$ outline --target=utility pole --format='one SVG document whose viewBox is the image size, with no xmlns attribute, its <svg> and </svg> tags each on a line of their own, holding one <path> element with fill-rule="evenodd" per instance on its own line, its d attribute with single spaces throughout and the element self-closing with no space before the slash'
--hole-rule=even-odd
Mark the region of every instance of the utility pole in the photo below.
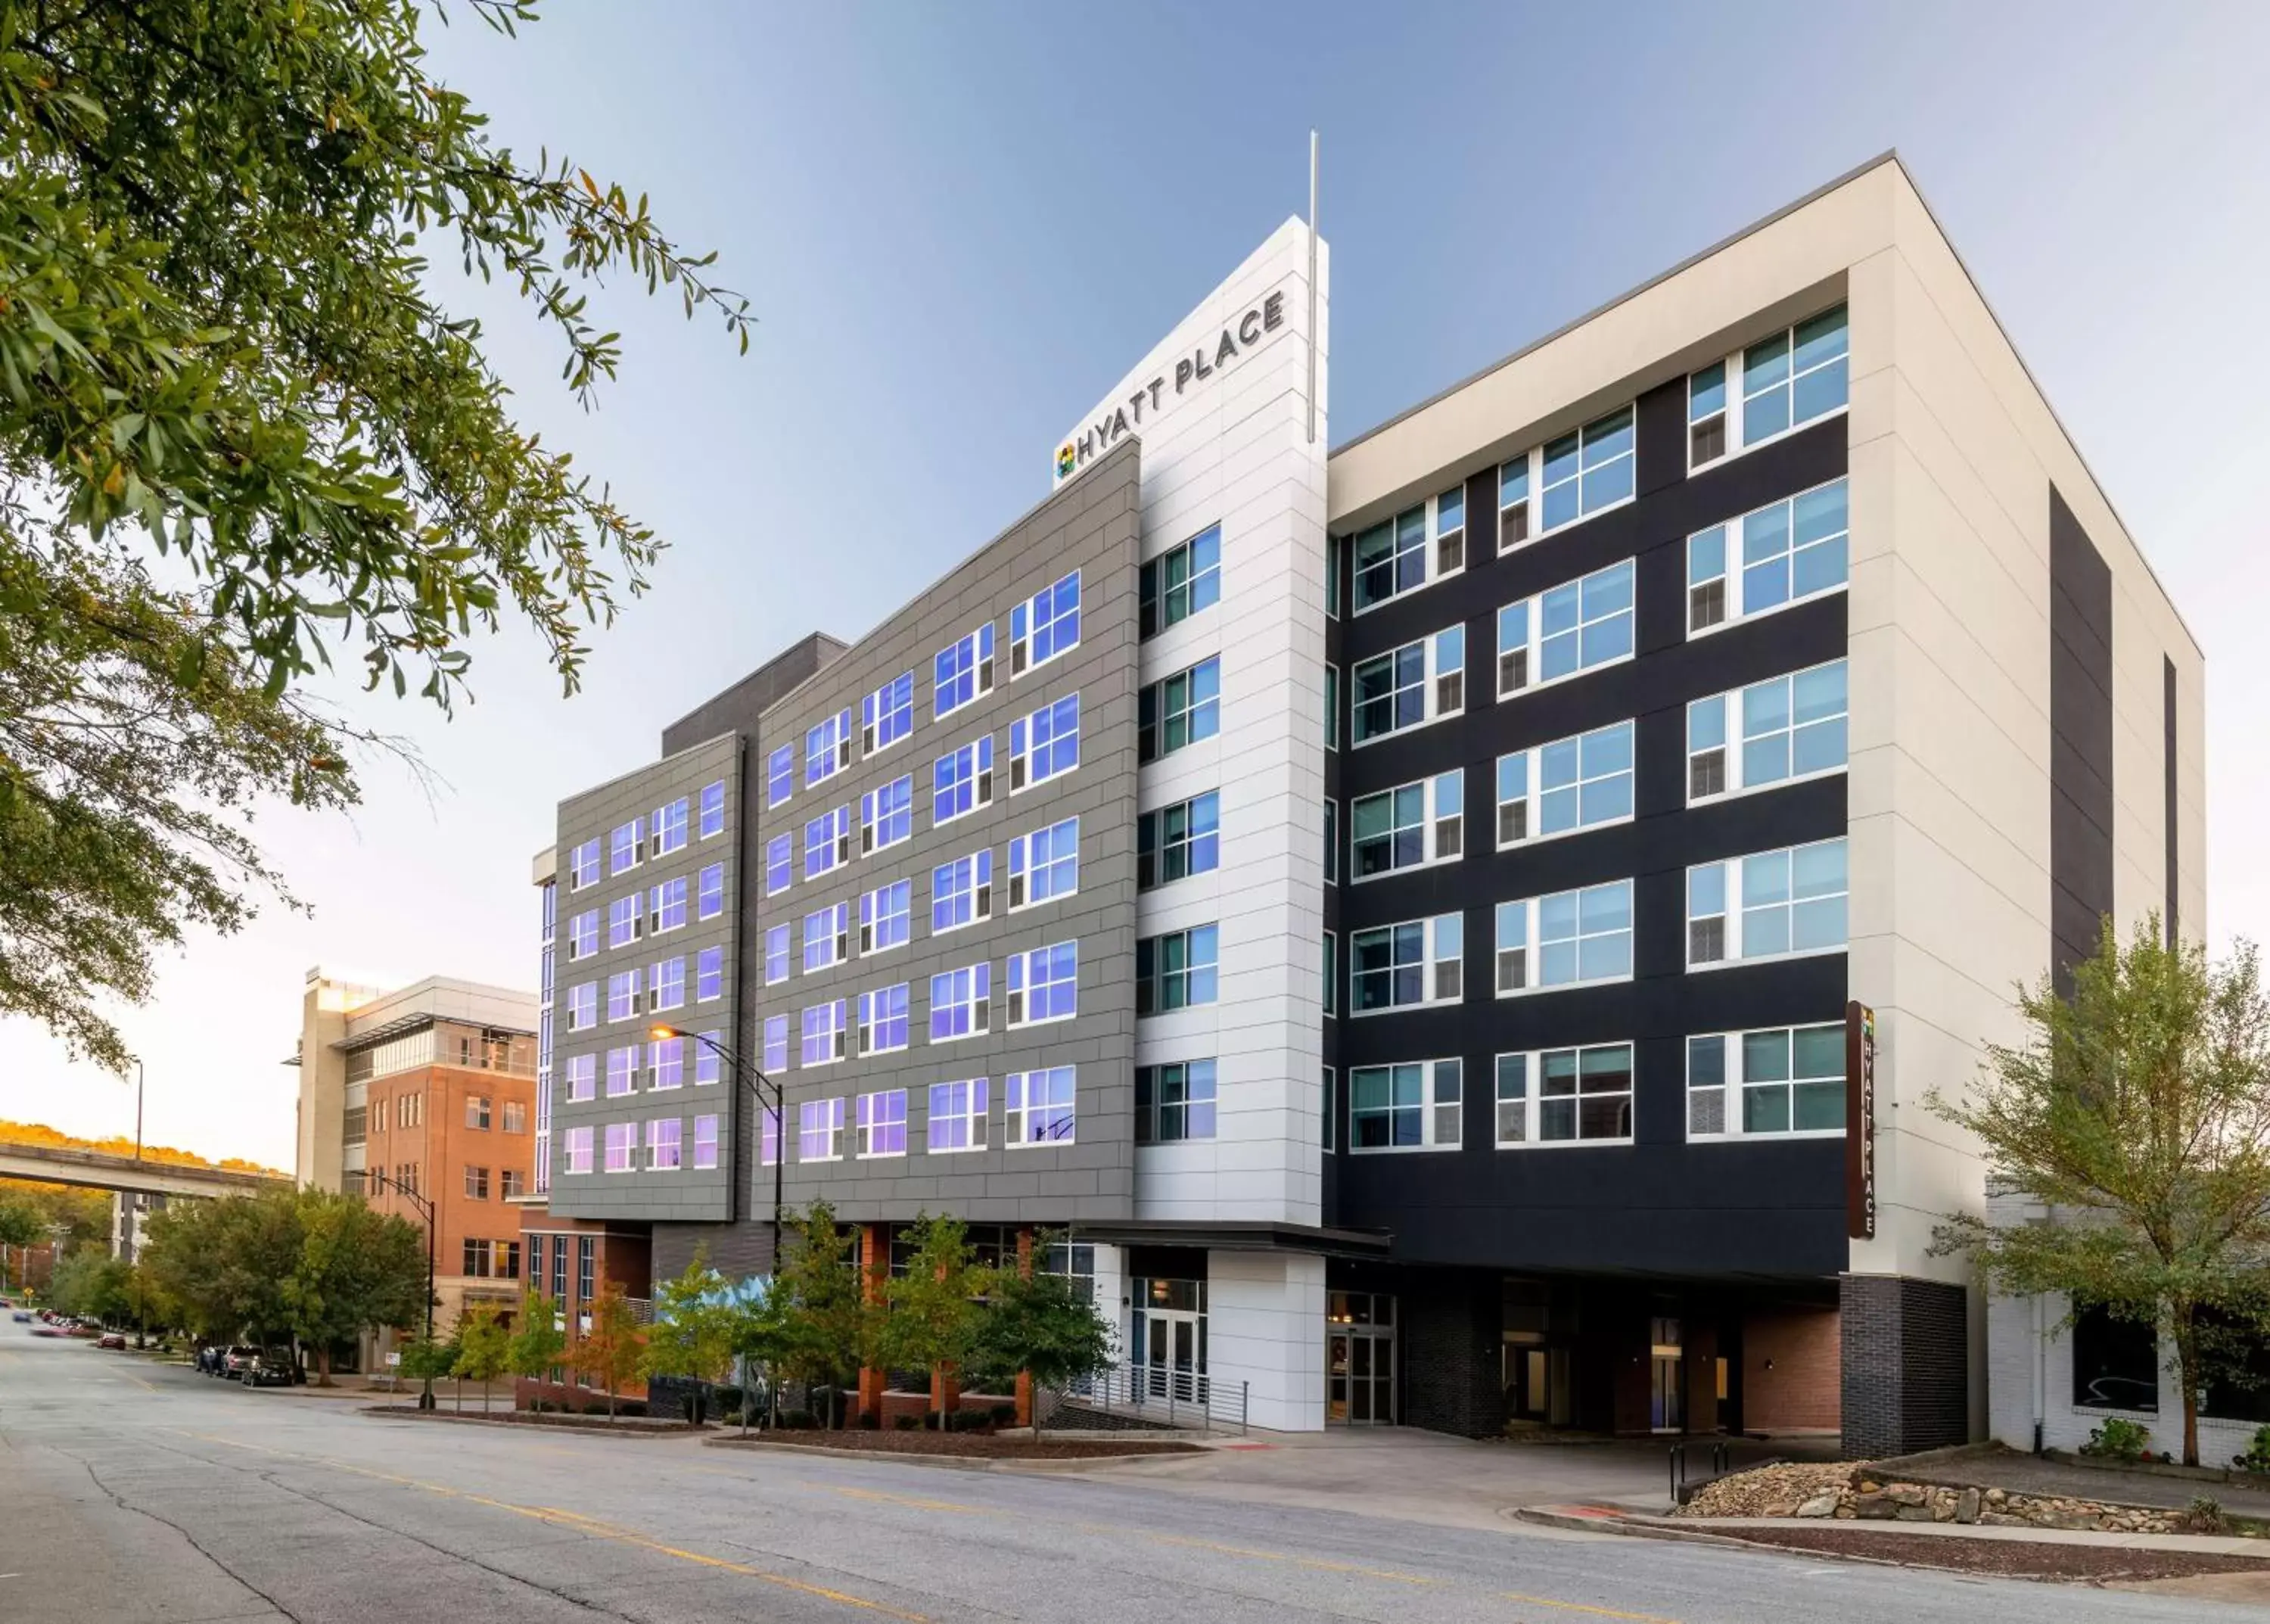
<svg viewBox="0 0 2270 1624">
<path fill-rule="evenodd" d="M 394 1190 L 415 1205 L 425 1220 L 428 1232 L 427 1288 L 423 1340 L 429 1347 L 433 1342 L 435 1274 L 436 1215 L 434 1204 L 407 1186 L 380 1171 L 366 1171 L 367 1181 Z M 421 1390 L 418 1409 L 434 1410 L 435 1403 L 431 1375 L 421 1377 Z"/>
</svg>

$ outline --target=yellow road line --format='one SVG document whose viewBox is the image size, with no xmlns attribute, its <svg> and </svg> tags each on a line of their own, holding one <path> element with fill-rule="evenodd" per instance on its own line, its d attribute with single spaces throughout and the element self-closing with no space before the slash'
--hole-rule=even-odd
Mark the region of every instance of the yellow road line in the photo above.
<svg viewBox="0 0 2270 1624">
<path fill-rule="evenodd" d="M 303 1461 L 455 1498 L 664 1555 L 745 1576 L 912 1624 L 931 1624 L 925 1615 L 899 1610 L 878 1602 L 745 1564 L 670 1546 L 629 1530 L 560 1508 L 523 1506 L 433 1483 L 396 1476 L 326 1457 L 309 1456 L 201 1433 L 184 1435 L 240 1449 Z"/>
<path fill-rule="evenodd" d="M 1627 1612 L 1599 1606 L 1563 1601 L 1517 1592 L 1499 1592 L 1505 1598 L 1529 1604 L 1611 1619 L 1634 1621 L 1637 1624 L 1678 1624 L 1678 1621 L 1654 1615 Z"/>
<path fill-rule="evenodd" d="M 1314 1570 L 1352 1574 L 1414 1585 L 1434 1586 L 1446 1582 L 1434 1577 L 1284 1553 L 1239 1546 L 1113 1524 L 1076 1524 L 1081 1531 L 1128 1535 L 1147 1541 L 1268 1561 L 1276 1561 Z"/>
<path fill-rule="evenodd" d="M 944 1501 L 920 1498 L 843 1486 L 827 1486 L 837 1494 L 857 1499 L 895 1504 L 920 1509 L 977 1516 L 1005 1516 L 1001 1510 Z"/>
</svg>

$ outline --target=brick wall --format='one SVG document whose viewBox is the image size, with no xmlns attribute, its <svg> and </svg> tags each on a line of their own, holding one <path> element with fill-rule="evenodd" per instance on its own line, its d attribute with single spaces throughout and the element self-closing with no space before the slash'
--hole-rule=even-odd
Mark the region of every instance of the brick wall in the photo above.
<svg viewBox="0 0 2270 1624">
<path fill-rule="evenodd" d="M 1499 1368 L 1502 1330 L 1499 1281 L 1494 1275 L 1411 1271 L 1400 1296 L 1398 1353 L 1403 1368 L 1401 1421 L 1406 1425 L 1467 1436 L 1492 1435 L 1502 1430 L 1504 1420 Z"/>
<path fill-rule="evenodd" d="M 1905 1277 L 1848 1275 L 1840 1278 L 1841 1427 L 1845 1455 L 1880 1458 L 1963 1442 L 1968 1437 L 1967 1294 L 1962 1287 Z"/>
<path fill-rule="evenodd" d="M 1841 1420 L 1840 1319 L 1836 1309 L 1755 1309 L 1744 1317 L 1742 1343 L 1742 1424 L 1745 1429 L 1772 1432 L 1838 1428 Z"/>
</svg>

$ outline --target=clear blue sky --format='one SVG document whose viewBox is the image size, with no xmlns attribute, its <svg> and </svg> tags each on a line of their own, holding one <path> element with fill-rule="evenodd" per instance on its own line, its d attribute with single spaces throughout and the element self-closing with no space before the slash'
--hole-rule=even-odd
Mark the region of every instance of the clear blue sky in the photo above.
<svg viewBox="0 0 2270 1624">
<path fill-rule="evenodd" d="M 2270 54 L 2270 7 L 2060 5 L 937 5 L 556 4 L 516 42 L 495 38 L 466 14 L 433 33 L 436 63 L 516 146 L 549 145 L 634 189 L 689 244 L 710 248 L 762 319 L 749 354 L 627 288 L 601 298 L 629 350 L 624 377 L 589 417 L 557 394 L 558 354 L 503 300 L 470 296 L 530 425 L 568 447 L 674 543 L 649 594 L 600 644 L 582 696 L 562 702 L 520 635 L 476 649 L 478 703 L 446 726 L 412 706 L 355 698 L 359 716 L 414 738 L 444 782 L 430 800 L 394 768 L 371 768 L 368 805 L 351 822 L 273 812 L 260 826 L 313 916 L 273 909 L 237 939 L 195 942 L 125 1026 L 149 1060 L 151 1138 L 290 1165 L 299 987 L 312 963 L 400 981 L 434 972 L 533 985 L 536 899 L 527 876 L 559 797 L 649 759 L 661 726 L 815 625 L 850 638 L 1044 494 L 1055 436 L 1276 224 L 1304 206 L 1306 130 L 1323 131 L 1323 226 L 1334 254 L 1333 432 L 1342 441 L 1871 157 L 1895 145 L 2208 652 L 2211 926 L 2217 938 L 2270 931 L 2270 871 L 2251 840 L 2270 790 L 2256 724 L 2270 680 L 2246 657 L 2270 584 L 2255 473 L 2270 442 L 2263 265 L 2270 261 L 2270 124 L 2258 67 Z M 22 1026 L 0 1028 L 0 1113 L 91 1132 L 132 1130 L 132 1094 Z"/>
</svg>

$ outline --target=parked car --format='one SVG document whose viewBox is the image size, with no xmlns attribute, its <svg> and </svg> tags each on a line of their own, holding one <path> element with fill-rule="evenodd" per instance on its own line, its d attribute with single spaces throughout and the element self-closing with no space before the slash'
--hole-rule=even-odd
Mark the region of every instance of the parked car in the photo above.
<svg viewBox="0 0 2270 1624">
<path fill-rule="evenodd" d="M 278 1345 L 262 1349 L 243 1377 L 247 1384 L 253 1386 L 280 1385 L 288 1386 L 304 1383 L 306 1378 L 293 1350 L 289 1346 Z"/>
<path fill-rule="evenodd" d="M 98 1338 L 96 1345 L 100 1349 L 123 1350 L 127 1347 L 127 1339 L 122 1333 L 115 1331 L 105 1331 Z"/>
<path fill-rule="evenodd" d="M 234 1345 L 225 1349 L 220 1362 L 220 1373 L 226 1379 L 241 1380 L 258 1361 L 261 1350 L 256 1346 L 247 1345 Z"/>
<path fill-rule="evenodd" d="M 21 1309 L 18 1309 L 13 1312 L 13 1320 L 17 1323 L 33 1323 L 35 1317 L 31 1311 Z"/>
</svg>

